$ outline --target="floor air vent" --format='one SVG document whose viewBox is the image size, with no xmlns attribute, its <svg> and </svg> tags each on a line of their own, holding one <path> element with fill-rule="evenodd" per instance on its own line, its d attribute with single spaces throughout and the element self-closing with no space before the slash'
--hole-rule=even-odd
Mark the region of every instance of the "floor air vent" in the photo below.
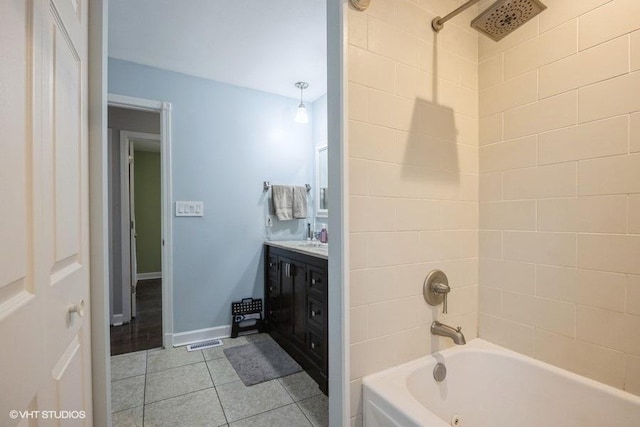
<svg viewBox="0 0 640 427">
<path fill-rule="evenodd" d="M 210 340 L 199 342 L 200 343 L 191 344 L 186 347 L 189 352 L 197 350 L 201 350 L 205 349 L 219 346 L 223 345 L 222 341 L 219 339 L 212 339 L 214 340 Z"/>
</svg>

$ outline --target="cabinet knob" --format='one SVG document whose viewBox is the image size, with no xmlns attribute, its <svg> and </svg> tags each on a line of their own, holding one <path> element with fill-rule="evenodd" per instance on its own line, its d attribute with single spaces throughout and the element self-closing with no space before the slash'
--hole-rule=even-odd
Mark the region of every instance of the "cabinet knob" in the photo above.
<svg viewBox="0 0 640 427">
<path fill-rule="evenodd" d="M 311 313 L 311 317 L 316 317 L 314 316 L 320 315 L 321 312 L 318 310 L 319 311 L 312 310 Z"/>
<path fill-rule="evenodd" d="M 273 286 L 269 286 L 269 291 L 272 292 L 273 292 Z"/>
<path fill-rule="evenodd" d="M 273 263 L 271 262 L 269 262 L 268 265 L 269 267 L 273 267 Z"/>
<path fill-rule="evenodd" d="M 314 277 L 311 281 L 312 284 L 316 284 L 316 280 Z"/>
<path fill-rule="evenodd" d="M 315 349 L 316 348 L 316 344 L 313 342 L 311 342 L 311 349 Z"/>
</svg>

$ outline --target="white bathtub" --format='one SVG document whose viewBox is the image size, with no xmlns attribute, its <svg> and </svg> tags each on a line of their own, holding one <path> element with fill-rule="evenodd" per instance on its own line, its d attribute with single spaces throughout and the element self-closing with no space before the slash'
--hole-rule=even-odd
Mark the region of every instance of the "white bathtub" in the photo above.
<svg viewBox="0 0 640 427">
<path fill-rule="evenodd" d="M 616 389 L 508 350 L 480 339 L 474 339 L 466 345 L 452 348 L 367 377 L 363 381 L 363 406 L 365 427 L 385 427 L 389 426 L 410 427 L 443 427 L 452 425 L 470 427 L 640 427 L 640 397 Z M 438 361 L 444 363 L 447 369 L 446 379 L 439 384 L 433 377 L 433 368 Z"/>
</svg>

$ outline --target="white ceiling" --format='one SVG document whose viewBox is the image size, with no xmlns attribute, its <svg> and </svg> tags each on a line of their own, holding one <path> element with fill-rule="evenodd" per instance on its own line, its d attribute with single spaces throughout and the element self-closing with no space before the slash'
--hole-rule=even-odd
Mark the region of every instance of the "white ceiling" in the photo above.
<svg viewBox="0 0 640 427">
<path fill-rule="evenodd" d="M 109 0 L 109 56 L 129 61 L 295 98 L 300 94 L 294 83 L 298 81 L 308 81 L 309 87 L 305 92 L 305 100 L 312 101 L 326 92 L 326 0 Z"/>
</svg>

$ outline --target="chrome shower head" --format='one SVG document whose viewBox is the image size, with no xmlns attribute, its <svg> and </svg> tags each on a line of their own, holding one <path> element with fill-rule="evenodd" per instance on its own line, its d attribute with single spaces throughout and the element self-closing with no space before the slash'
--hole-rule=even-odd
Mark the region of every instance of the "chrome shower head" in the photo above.
<svg viewBox="0 0 640 427">
<path fill-rule="evenodd" d="M 540 0 L 499 0 L 494 3 L 471 22 L 471 26 L 495 41 L 499 41 L 547 8 Z"/>
</svg>

